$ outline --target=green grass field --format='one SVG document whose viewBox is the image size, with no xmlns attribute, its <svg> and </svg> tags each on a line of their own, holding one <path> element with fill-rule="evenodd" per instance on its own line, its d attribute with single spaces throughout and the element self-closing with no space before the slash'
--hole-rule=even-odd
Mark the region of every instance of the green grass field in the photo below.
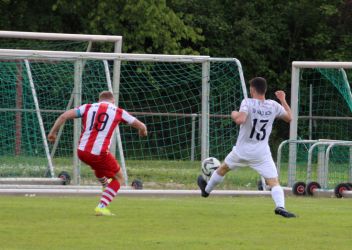
<svg viewBox="0 0 352 250">
<path fill-rule="evenodd" d="M 146 189 L 197 189 L 196 179 L 200 172 L 200 161 L 172 161 L 150 160 L 142 161 L 130 160 L 126 162 L 127 173 L 129 178 L 129 185 L 135 179 L 142 180 Z M 22 157 L 0 157 L 0 177 L 43 177 L 47 168 L 46 158 Z M 245 168 L 238 171 L 234 174 L 232 173 L 226 176 L 224 183 L 218 188 L 222 189 L 256 189 L 259 176 L 256 172 L 248 168 Z M 58 158 L 54 161 L 56 175 L 62 171 L 66 171 L 73 177 L 72 158 Z M 94 175 L 90 168 L 84 164 L 81 165 L 81 185 L 85 185 L 98 184 Z"/>
<path fill-rule="evenodd" d="M 197 189 L 195 181 L 200 172 L 200 161 L 144 160 L 127 160 L 126 165 L 127 172 L 129 179 L 129 184 L 135 179 L 139 179 L 143 181 L 145 188 L 152 189 Z M 47 170 L 47 161 L 45 158 L 33 157 L 18 157 L 0 156 L 0 177 L 44 177 Z M 257 189 L 257 183 L 260 177 L 256 172 L 249 168 L 244 168 L 227 175 L 223 184 L 217 188 L 224 189 Z M 330 168 L 329 175 L 329 188 L 334 188 L 337 184 L 349 181 L 348 172 L 349 174 L 348 164 L 335 164 Z M 73 177 L 72 158 L 55 158 L 54 163 L 56 176 L 62 171 L 66 171 Z M 81 185 L 87 185 L 98 184 L 93 173 L 87 165 L 81 164 Z M 296 181 L 305 181 L 307 176 L 306 171 L 307 167 L 305 162 L 297 162 L 297 166 Z M 286 187 L 288 179 L 287 163 L 282 163 L 280 172 L 281 184 Z M 317 173 L 317 164 L 313 164 L 312 180 L 318 180 Z"/>
<path fill-rule="evenodd" d="M 240 198 L 230 197 L 210 197 L 206 199 L 199 197 L 176 198 L 138 197 L 118 197 L 111 205 L 111 210 L 118 215 L 111 217 L 95 217 L 93 211 L 99 197 L 80 198 L 74 197 L 17 197 L 0 196 L 0 203 L 0 249 L 154 249 L 286 249 L 351 249 L 352 243 L 351 235 L 352 225 L 352 199 L 312 198 L 303 198 L 287 197 L 287 208 L 298 214 L 299 218 L 287 219 L 273 214 L 273 203 L 270 197 L 244 197 Z"/>
</svg>

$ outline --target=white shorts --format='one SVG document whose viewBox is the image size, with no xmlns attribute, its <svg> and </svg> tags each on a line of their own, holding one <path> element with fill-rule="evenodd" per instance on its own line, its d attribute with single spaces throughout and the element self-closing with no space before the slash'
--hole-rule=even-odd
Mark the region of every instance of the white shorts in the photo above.
<svg viewBox="0 0 352 250">
<path fill-rule="evenodd" d="M 232 151 L 227 155 L 224 161 L 227 166 L 232 170 L 235 170 L 241 167 L 245 167 L 248 166 L 255 170 L 262 176 L 265 178 L 277 178 L 278 174 L 277 169 L 271 155 L 266 157 L 262 159 L 255 160 L 251 160 L 240 158 L 236 153 L 235 147 L 233 147 Z"/>
</svg>

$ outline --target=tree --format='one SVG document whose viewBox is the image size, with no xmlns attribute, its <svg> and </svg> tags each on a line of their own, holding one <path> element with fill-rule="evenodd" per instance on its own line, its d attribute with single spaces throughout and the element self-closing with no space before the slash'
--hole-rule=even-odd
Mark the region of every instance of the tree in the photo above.
<svg viewBox="0 0 352 250">
<path fill-rule="evenodd" d="M 277 89 L 285 89 L 289 94 L 291 63 L 295 60 L 352 60 L 352 0 L 249 0 L 245 1 L 235 0 L 99 0 L 78 0 L 74 1 L 66 0 L 29 1 L 21 0 L 1 0 L 0 15 L 0 28 L 6 30 L 39 31 L 90 34 L 123 35 L 123 52 L 136 53 L 184 54 L 196 54 L 209 55 L 215 57 L 237 57 L 242 63 L 246 80 L 256 76 L 263 76 L 269 80 L 269 93 L 273 93 Z"/>
<path fill-rule="evenodd" d="M 74 33 L 89 34 L 122 35 L 124 39 L 123 51 L 133 53 L 190 54 L 200 54 L 196 49 L 198 43 L 204 41 L 204 36 L 201 35 L 201 29 L 187 25 L 183 20 L 192 18 L 189 16 L 177 13 L 166 5 L 166 1 L 162 0 L 84 0 L 71 1 L 69 0 L 53 0 L 43 1 L 35 0 L 31 1 L 19 0 L 2 0 L 0 12 L 0 28 L 6 30 Z"/>
<path fill-rule="evenodd" d="M 122 35 L 124 40 L 123 51 L 133 53 L 153 53 L 176 54 L 198 54 L 198 52 L 191 47 L 205 38 L 200 34 L 202 30 L 186 25 L 183 21 L 184 16 L 176 14 L 173 10 L 166 6 L 166 2 L 162 0 L 135 0 L 131 1 L 123 0 L 79 1 L 59 0 L 55 7 L 56 10 L 69 15 L 80 15 L 83 21 L 84 32 L 96 34 L 101 34 Z"/>
<path fill-rule="evenodd" d="M 58 15 L 52 11 L 52 6 L 55 4 L 56 0 L 49 0 L 45 1 L 35 0 L 30 1 L 22 0 L 0 0 L 0 29 L 4 30 L 23 31 L 32 31 L 55 32 L 60 32 L 64 29 L 62 20 L 64 17 Z"/>
</svg>

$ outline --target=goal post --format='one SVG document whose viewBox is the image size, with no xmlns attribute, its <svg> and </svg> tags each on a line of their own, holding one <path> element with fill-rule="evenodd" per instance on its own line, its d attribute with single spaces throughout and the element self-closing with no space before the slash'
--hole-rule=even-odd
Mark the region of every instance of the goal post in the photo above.
<svg viewBox="0 0 352 250">
<path fill-rule="evenodd" d="M 88 52 L 93 51 L 97 51 L 121 53 L 122 43 L 122 36 L 96 35 L 71 34 L 57 33 L 28 32 L 8 31 L 0 31 L 0 48 L 5 49 L 23 49 L 40 50 L 63 51 L 83 51 Z M 21 142 L 21 129 L 22 117 L 18 111 L 16 117 L 16 154 L 19 154 Z M 114 93 L 118 91 L 120 66 L 119 61 L 114 61 L 113 71 L 114 71 L 112 83 Z M 20 69 L 22 71 L 21 64 L 19 64 L 17 86 L 18 100 L 16 105 L 21 108 L 22 103 L 20 98 L 22 89 Z M 74 104 L 69 102 L 66 109 L 71 108 L 72 105 L 76 106 L 80 103 L 78 94 L 74 94 L 74 88 L 71 90 L 72 94 L 72 102 L 74 99 Z M 77 174 L 78 170 L 76 169 L 73 173 L 73 182 L 77 184 L 79 183 L 79 174 Z M 115 145 L 114 143 L 111 148 L 111 152 L 115 155 L 116 154 Z M 74 162 L 79 163 L 76 153 L 74 153 Z M 49 166 L 52 179 L 53 177 L 53 173 L 51 163 Z M 55 154 L 57 143 L 56 142 L 51 155 Z M 79 122 L 75 120 L 75 127 L 78 128 Z M 121 168 L 125 169 L 125 165 L 123 163 Z M 59 133 L 60 138 L 62 128 Z M 77 137 L 74 141 L 78 142 Z M 75 79 L 76 83 L 79 78 Z M 84 67 L 84 61 L 83 63 L 82 67 Z"/>
<path fill-rule="evenodd" d="M 238 108 L 246 92 L 242 69 L 238 59 L 218 58 L 213 59 L 207 56 L 161 55 L 111 53 L 44 51 L 0 49 L 0 80 L 3 87 L 0 112 L 11 117 L 19 111 L 25 122 L 22 127 L 25 132 L 22 136 L 24 143 L 22 147 L 23 156 L 29 166 L 28 155 L 35 163 L 35 167 L 31 166 L 27 169 L 46 169 L 46 163 L 39 163 L 44 155 L 43 142 L 38 135 L 38 120 L 33 115 L 34 110 L 33 100 L 28 98 L 27 79 L 23 80 L 23 104 L 21 108 L 15 106 L 12 99 L 16 98 L 15 93 L 16 65 L 22 65 L 25 59 L 29 63 L 33 77 L 33 82 L 38 94 L 39 109 L 42 115 L 46 134 L 59 114 L 67 109 L 84 103 L 97 101 L 98 93 L 111 87 L 117 95 L 118 105 L 125 109 L 147 124 L 149 132 L 147 139 L 141 138 L 128 126 L 120 126 L 121 144 L 118 148 L 127 159 L 138 161 L 198 161 L 210 155 L 222 159 L 232 146 L 239 129 L 229 120 L 231 111 Z M 80 125 L 67 122 L 55 150 L 53 161 L 56 170 L 72 170 L 68 161 L 75 149 L 71 140 L 77 145 Z M 13 155 L 12 147 L 16 144 L 11 137 L 14 124 L 2 122 L 1 126 L 5 131 L 1 139 L 9 142 L 0 146 L 8 151 L 7 156 Z M 92 176 L 90 172 L 79 170 L 79 166 L 75 166 L 77 183 L 86 184 Z M 115 74 L 119 74 L 119 84 L 116 89 L 110 85 Z M 116 71 L 114 61 L 119 63 L 120 71 Z M 51 155 L 53 155 L 53 145 L 49 145 Z M 36 152 L 31 152 L 34 147 Z"/>
<path fill-rule="evenodd" d="M 290 140 L 315 140 L 319 139 L 342 140 L 352 140 L 352 134 L 349 132 L 352 131 L 352 97 L 349 79 L 352 79 L 352 62 L 293 61 L 292 65 L 291 86 L 291 106 L 293 119 L 290 125 Z M 298 151 L 296 142 L 289 145 L 288 184 L 291 187 L 295 181 Z"/>
</svg>

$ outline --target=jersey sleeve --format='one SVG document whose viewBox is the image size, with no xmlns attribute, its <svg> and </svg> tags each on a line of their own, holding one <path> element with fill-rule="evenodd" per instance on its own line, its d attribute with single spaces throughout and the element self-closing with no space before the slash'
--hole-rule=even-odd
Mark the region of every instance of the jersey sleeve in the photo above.
<svg viewBox="0 0 352 250">
<path fill-rule="evenodd" d="M 244 100 L 242 100 L 240 107 L 239 112 L 243 112 L 248 114 L 249 112 L 249 107 L 248 102 L 245 98 Z"/>
<path fill-rule="evenodd" d="M 283 106 L 275 101 L 274 102 L 276 106 L 276 117 L 281 117 L 285 115 L 286 113 L 286 112 Z"/>
<path fill-rule="evenodd" d="M 82 105 L 78 107 L 75 108 L 75 111 L 78 118 L 83 116 L 85 111 L 86 111 L 87 104 L 83 104 L 85 105 Z"/>
<path fill-rule="evenodd" d="M 132 124 L 136 119 L 135 117 L 131 115 L 126 111 L 122 109 L 121 121 L 128 124 Z"/>
</svg>

